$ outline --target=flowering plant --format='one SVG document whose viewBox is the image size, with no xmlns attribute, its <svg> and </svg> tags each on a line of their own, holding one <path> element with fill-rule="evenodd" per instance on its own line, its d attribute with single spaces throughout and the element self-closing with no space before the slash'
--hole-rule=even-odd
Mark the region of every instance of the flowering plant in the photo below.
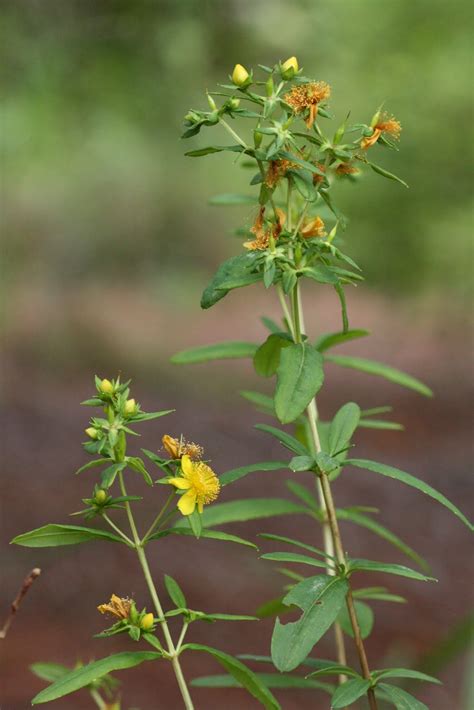
<svg viewBox="0 0 474 710">
<path fill-rule="evenodd" d="M 350 466 L 400 481 L 441 503 L 472 529 L 472 525 L 455 505 L 425 482 L 390 465 L 349 456 L 358 428 L 393 429 L 402 427 L 380 416 L 390 412 L 389 406 L 365 410 L 353 401 L 343 404 L 330 421 L 321 419 L 315 398 L 323 384 L 326 362 L 382 377 L 426 396 L 433 394 L 427 386 L 414 377 L 376 361 L 331 353 L 336 346 L 368 335 L 368 331 L 350 328 L 344 291 L 362 281 L 361 269 L 345 251 L 341 237 L 348 223 L 332 196 L 339 179 L 355 182 L 366 168 L 406 187 L 406 183 L 371 159 L 377 148 L 396 150 L 402 125 L 394 117 L 378 109 L 367 123 L 349 123 L 349 116 L 333 131 L 323 125 L 332 118 L 327 104 L 332 91 L 328 83 L 303 76 L 295 56 L 270 68 L 259 64 L 260 76 L 237 64 L 229 82 L 207 96 L 210 110 L 191 110 L 186 116 L 184 139 L 198 134 L 204 127 L 221 127 L 233 140 L 228 146 L 215 144 L 189 151 L 187 156 L 200 157 L 226 151 L 238 154 L 236 162 L 253 170 L 250 184 L 259 190 L 255 196 L 228 194 L 213 198 L 213 204 L 256 204 L 253 223 L 238 231 L 244 235 L 243 251 L 221 264 L 202 296 L 201 308 L 212 307 L 234 289 L 258 283 L 275 291 L 281 307 L 281 322 L 261 318 L 268 334 L 263 344 L 236 341 L 195 348 L 176 354 L 173 362 L 185 364 L 224 358 L 252 358 L 257 375 L 267 378 L 277 377 L 273 397 L 257 392 L 243 393 L 259 410 L 294 428 L 292 432 L 264 423 L 256 427 L 277 439 L 293 456 L 285 465 L 299 477 L 288 480 L 288 488 L 300 505 L 282 500 L 233 501 L 232 509 L 216 504 L 208 520 L 217 515 L 221 523 L 295 512 L 311 516 L 321 528 L 322 546 L 272 533 L 261 536 L 290 548 L 262 554 L 263 559 L 324 569 L 324 573 L 306 578 L 290 569 L 282 571 L 292 581 L 278 602 L 269 604 L 264 611 L 277 615 L 271 643 L 271 656 L 250 657 L 256 662 L 272 663 L 284 676 L 264 674 L 267 687 L 316 687 L 331 694 L 331 708 L 347 707 L 365 695 L 372 710 L 380 698 L 400 708 L 420 710 L 426 706 L 390 680 L 394 678 L 411 678 L 437 683 L 436 679 L 414 670 L 399 668 L 371 669 L 365 641 L 372 631 L 374 615 L 367 601 L 400 602 L 404 599 L 383 587 L 358 587 L 359 572 L 375 572 L 432 582 L 426 562 L 400 538 L 372 518 L 371 509 L 357 507 L 337 508 L 333 496 L 334 481 L 343 486 L 345 469 Z M 388 541 L 414 562 L 417 568 L 350 557 L 341 536 L 339 521 L 346 520 L 366 528 Z M 340 302 L 341 326 L 330 333 L 312 334 L 306 329 L 301 285 L 307 279 L 334 290 Z M 335 661 L 323 661 L 309 654 L 331 626 L 334 630 Z M 273 462 L 246 466 L 234 473 L 234 479 L 258 470 L 271 470 Z M 352 637 L 358 662 L 355 668 L 349 663 L 346 636 Z M 229 680 L 209 677 L 200 680 L 200 685 L 231 686 Z M 285 623 L 281 617 L 293 608 L 300 611 L 299 620 Z M 305 678 L 291 673 L 301 665 L 312 670 Z M 317 682 L 324 675 L 338 677 L 336 685 Z M 233 124 L 250 122 L 245 134 Z M 305 475 L 311 489 L 299 482 Z"/>
</svg>

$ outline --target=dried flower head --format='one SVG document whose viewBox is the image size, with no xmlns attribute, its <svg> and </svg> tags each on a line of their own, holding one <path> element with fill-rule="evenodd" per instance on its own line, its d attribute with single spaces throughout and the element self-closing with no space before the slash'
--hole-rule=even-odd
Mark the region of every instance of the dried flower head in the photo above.
<svg viewBox="0 0 474 710">
<path fill-rule="evenodd" d="M 171 458 L 175 459 L 179 459 L 186 455 L 193 459 L 201 459 L 204 452 L 203 447 L 193 442 L 188 442 L 182 437 L 178 439 L 166 434 L 162 438 L 163 446 Z"/>
<path fill-rule="evenodd" d="M 326 232 L 324 230 L 325 225 L 322 219 L 318 216 L 304 222 L 300 231 L 301 235 L 305 238 L 320 237 L 326 236 Z"/>
<path fill-rule="evenodd" d="M 400 122 L 392 116 L 391 118 L 388 114 L 382 114 L 372 127 L 373 131 L 372 135 L 362 139 L 361 146 L 363 149 L 367 149 L 376 143 L 383 133 L 387 133 L 397 140 L 400 138 L 401 126 Z"/>
<path fill-rule="evenodd" d="M 360 170 L 355 166 L 348 162 L 342 162 L 337 166 L 335 171 L 337 176 L 343 177 L 344 176 L 356 175 L 360 173 Z"/>
<path fill-rule="evenodd" d="M 97 607 L 98 611 L 103 614 L 107 614 L 108 613 L 120 619 L 129 619 L 132 604 L 132 600 L 125 598 L 121 598 L 114 594 L 112 594 L 109 603 L 102 604 Z"/>
<path fill-rule="evenodd" d="M 284 97 L 285 102 L 293 109 L 294 113 L 300 113 L 309 109 L 309 113 L 305 121 L 308 128 L 311 128 L 316 118 L 319 104 L 330 96 L 331 90 L 330 86 L 324 81 L 311 82 L 295 86 Z"/>
<path fill-rule="evenodd" d="M 262 206 L 260 209 L 254 224 L 250 230 L 255 235 L 255 239 L 244 242 L 243 246 L 249 250 L 265 250 L 269 246 L 271 236 L 275 241 L 280 234 L 286 218 L 285 213 L 279 209 L 276 210 L 277 214 L 277 222 L 266 226 L 264 220 L 265 207 Z"/>
<path fill-rule="evenodd" d="M 216 475 L 208 465 L 200 461 L 193 461 L 188 455 L 184 455 L 181 460 L 181 465 L 182 475 L 168 479 L 169 483 L 178 489 L 187 491 L 179 498 L 178 507 L 181 513 L 186 516 L 191 515 L 194 511 L 197 505 L 199 513 L 203 513 L 203 506 L 215 500 L 219 494 L 220 488 L 220 484 Z"/>
</svg>

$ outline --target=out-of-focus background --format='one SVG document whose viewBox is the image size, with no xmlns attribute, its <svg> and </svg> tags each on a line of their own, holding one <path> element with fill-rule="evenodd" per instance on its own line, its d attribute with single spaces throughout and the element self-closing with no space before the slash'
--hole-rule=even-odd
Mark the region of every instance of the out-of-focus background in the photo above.
<svg viewBox="0 0 474 710">
<path fill-rule="evenodd" d="M 189 107 L 206 107 L 204 90 L 225 79 L 237 61 L 248 67 L 297 55 L 306 72 L 333 85 L 332 112 L 341 120 L 350 107 L 354 121 L 367 121 L 381 102 L 403 122 L 401 152 L 391 154 L 376 146 L 378 161 L 410 183 L 409 191 L 374 174 L 340 189 L 339 202 L 350 218 L 345 249 L 364 266 L 367 283 L 348 293 L 352 326 L 370 328 L 372 337 L 340 350 L 386 361 L 424 379 L 436 391 L 434 401 L 362 375 L 328 368 L 326 386 L 319 403 L 327 418 L 345 401 L 355 400 L 363 407 L 391 403 L 407 432 L 361 432 L 357 453 L 407 469 L 439 488 L 468 513 L 471 397 L 470 283 L 470 184 L 469 126 L 470 3 L 459 0 L 455 7 L 443 1 L 307 0 L 3 0 L 0 26 L 4 89 L 2 153 L 2 299 L 3 389 L 2 566 L 1 607 L 3 615 L 27 569 L 39 564 L 44 570 L 2 646 L 1 706 L 7 710 L 23 710 L 43 684 L 27 670 L 34 659 L 72 663 L 134 645 L 124 639 L 93 640 L 104 624 L 94 608 L 112 593 L 135 596 L 140 606 L 148 600 L 138 570 L 127 551 L 103 544 L 34 551 L 7 545 L 14 535 L 47 522 L 66 522 L 93 488 L 93 474 L 71 475 L 85 459 L 80 445 L 89 412 L 78 404 L 91 393 L 92 375 L 133 377 L 134 396 L 148 409 L 175 407 L 176 415 L 144 426 L 142 444 L 156 450 L 163 432 L 181 433 L 204 444 L 217 472 L 285 453 L 252 426 L 261 419 L 236 392 L 261 386 L 247 362 L 178 368 L 169 364 L 170 355 L 181 348 L 233 338 L 248 340 L 264 338 L 259 315 L 278 316 L 278 305 L 258 287 L 233 293 L 209 312 L 199 310 L 200 294 L 220 260 L 242 249 L 230 232 L 253 217 L 250 207 L 220 210 L 207 204 L 213 193 L 242 190 L 248 177 L 228 153 L 195 160 L 182 156 L 185 150 L 217 141 L 218 131 L 180 142 L 181 120 Z M 439 673 L 445 685 L 416 689 L 432 710 L 469 707 L 465 620 L 472 600 L 468 533 L 460 522 L 430 500 L 391 481 L 353 470 L 334 486 L 338 504 L 378 505 L 384 521 L 428 559 L 439 583 L 427 585 L 398 578 L 369 577 L 365 582 L 386 584 L 409 599 L 409 605 L 373 604 L 377 624 L 367 647 L 372 666 L 413 664 Z M 160 581 L 163 569 L 180 580 L 194 608 L 250 614 L 261 602 L 279 594 L 283 580 L 273 568 L 248 549 L 210 541 L 167 539 L 152 552 L 153 571 Z M 169 669 L 145 666 L 122 674 L 124 707 L 179 709 L 181 705 Z M 196 628 L 194 638 L 231 652 L 267 653 L 273 620 Z M 305 293 L 311 329 L 328 331 L 339 328 L 337 303 L 316 286 Z M 222 498 L 287 495 L 283 473 L 255 475 L 226 490 Z M 404 558 L 370 533 L 347 526 L 350 554 L 405 563 Z M 260 531 L 289 532 L 314 542 L 315 529 L 307 519 L 283 519 L 228 528 L 250 538 Z M 252 708 L 258 705 L 242 691 L 194 691 L 198 708 Z M 328 707 L 327 696 L 301 691 L 277 691 L 284 708 Z M 187 677 L 220 670 L 199 654 L 183 661 Z M 56 702 L 57 708 L 91 708 L 86 694 Z M 324 639 L 313 655 L 331 657 L 331 639 Z M 152 516 L 157 490 L 143 507 L 143 516 Z"/>
</svg>

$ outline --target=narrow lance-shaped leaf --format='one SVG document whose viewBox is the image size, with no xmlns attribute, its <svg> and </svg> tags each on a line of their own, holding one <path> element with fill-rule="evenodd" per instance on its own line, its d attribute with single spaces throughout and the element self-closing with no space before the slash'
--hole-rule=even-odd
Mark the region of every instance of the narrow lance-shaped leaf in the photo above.
<svg viewBox="0 0 474 710">
<path fill-rule="evenodd" d="M 423 703 L 407 692 L 396 686 L 385 683 L 381 683 L 376 686 L 384 692 L 385 696 L 389 698 L 398 710 L 429 710 L 428 706 Z"/>
<path fill-rule="evenodd" d="M 373 375 L 382 377 L 390 381 L 418 392 L 423 395 L 431 397 L 433 393 L 425 384 L 408 374 L 379 362 L 362 358 L 350 356 L 332 355 L 325 355 L 326 360 L 340 366 L 355 369 Z"/>
<path fill-rule="evenodd" d="M 266 688 L 279 689 L 297 689 L 320 690 L 329 693 L 333 693 L 333 687 L 331 684 L 295 675 L 276 673 L 257 673 L 256 676 Z M 191 681 L 191 685 L 195 687 L 218 688 L 237 688 L 242 686 L 232 676 L 228 675 L 215 675 L 196 678 Z"/>
<path fill-rule="evenodd" d="M 350 679 L 338 687 L 333 694 L 331 701 L 331 707 L 335 710 L 341 708 L 345 708 L 353 703 L 367 692 L 371 684 L 371 680 L 359 679 Z"/>
<path fill-rule="evenodd" d="M 122 652 L 90 663 L 77 669 L 71 671 L 61 677 L 55 682 L 35 696 L 32 701 L 32 705 L 48 702 L 65 696 L 87 686 L 94 681 L 102 677 L 110 672 L 130 668 L 138 665 L 145 661 L 150 661 L 161 658 L 161 653 L 151 652 Z"/>
<path fill-rule="evenodd" d="M 217 360 L 228 359 L 237 359 L 252 358 L 258 346 L 253 343 L 241 341 L 230 341 L 192 348 L 179 352 L 172 356 L 171 362 L 175 364 L 194 364 Z"/>
<path fill-rule="evenodd" d="M 306 508 L 302 507 L 284 499 L 270 498 L 264 498 L 260 499 L 247 499 L 234 501 L 208 506 L 204 511 L 202 517 L 203 527 L 211 527 L 229 523 L 251 520 L 296 513 L 306 512 Z"/>
<path fill-rule="evenodd" d="M 360 417 L 360 409 L 358 405 L 352 402 L 348 402 L 337 412 L 330 425 L 328 438 L 329 444 L 329 454 L 334 455 L 347 447 L 359 423 Z"/>
<path fill-rule="evenodd" d="M 280 705 L 276 699 L 268 689 L 259 679 L 257 675 L 237 659 L 223 652 L 208 646 L 194 643 L 183 645 L 183 650 L 203 651 L 213 656 L 237 682 L 249 692 L 254 697 L 268 710 L 280 710 Z"/>
<path fill-rule="evenodd" d="M 187 604 L 186 599 L 178 583 L 170 576 L 165 574 L 164 579 L 166 588 L 171 599 L 178 608 L 186 608 Z"/>
<path fill-rule="evenodd" d="M 55 547 L 82 543 L 96 539 L 124 543 L 124 540 L 118 536 L 108 531 L 79 526 L 50 524 L 40 528 L 18 535 L 11 542 L 22 546 L 35 548 L 44 547 Z"/>
<path fill-rule="evenodd" d="M 220 475 L 219 479 L 221 486 L 224 486 L 234 482 L 246 476 L 250 473 L 257 472 L 265 472 L 287 469 L 287 463 L 283 462 L 273 461 L 271 462 L 265 462 L 253 464 L 230 470 Z"/>
<path fill-rule="evenodd" d="M 348 565 L 351 572 L 359 570 L 360 571 L 369 571 L 387 573 L 410 578 L 421 581 L 437 581 L 435 578 L 424 575 L 403 565 L 380 562 L 358 558 L 349 560 Z"/>
<path fill-rule="evenodd" d="M 448 509 L 468 527 L 473 531 L 474 527 L 462 512 L 450 501 L 441 493 L 423 481 L 408 473 L 391 466 L 369 460 L 350 459 L 345 463 L 398 480 L 418 490 L 439 502 Z"/>
</svg>

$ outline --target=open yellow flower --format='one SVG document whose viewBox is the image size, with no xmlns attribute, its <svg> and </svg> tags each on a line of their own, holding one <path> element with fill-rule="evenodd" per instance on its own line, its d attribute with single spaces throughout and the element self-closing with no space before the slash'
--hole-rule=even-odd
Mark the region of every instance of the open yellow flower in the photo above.
<svg viewBox="0 0 474 710">
<path fill-rule="evenodd" d="M 400 136 L 401 128 L 400 122 L 392 116 L 392 118 L 386 114 L 382 114 L 372 127 L 373 131 L 372 135 L 362 139 L 360 148 L 367 149 L 376 143 L 383 133 L 391 134 L 394 139 L 398 140 Z"/>
<path fill-rule="evenodd" d="M 179 498 L 178 507 L 181 513 L 186 516 L 191 515 L 194 511 L 197 505 L 199 513 L 203 513 L 203 506 L 215 500 L 219 494 L 220 488 L 220 484 L 216 475 L 208 465 L 200 461 L 194 461 L 186 453 L 181 460 L 182 475 L 168 479 L 168 482 L 179 490 L 187 491 Z"/>
</svg>

